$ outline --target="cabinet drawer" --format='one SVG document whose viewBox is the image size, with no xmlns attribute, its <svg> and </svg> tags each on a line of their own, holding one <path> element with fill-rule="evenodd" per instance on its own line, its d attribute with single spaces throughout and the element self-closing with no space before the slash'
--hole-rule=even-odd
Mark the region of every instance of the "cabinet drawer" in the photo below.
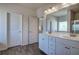
<svg viewBox="0 0 79 59">
<path fill-rule="evenodd" d="M 72 41 L 69 40 L 60 38 L 56 38 L 56 43 L 59 43 L 70 46 L 70 42 Z"/>
<path fill-rule="evenodd" d="M 55 40 L 55 37 L 50 37 L 49 35 L 49 39 L 52 41 Z"/>
<path fill-rule="evenodd" d="M 49 37 L 49 45 L 55 45 L 55 38 Z"/>
<path fill-rule="evenodd" d="M 55 48 L 55 44 L 53 43 L 54 44 L 49 44 L 49 48 Z"/>
<path fill-rule="evenodd" d="M 49 50 L 49 55 L 55 55 L 55 50 Z"/>
<path fill-rule="evenodd" d="M 56 47 L 49 47 L 49 52 L 51 49 L 51 51 L 56 49 L 54 48 Z"/>
<path fill-rule="evenodd" d="M 56 38 L 56 42 L 59 43 L 63 43 L 64 41 L 64 40 L 60 38 Z"/>
</svg>

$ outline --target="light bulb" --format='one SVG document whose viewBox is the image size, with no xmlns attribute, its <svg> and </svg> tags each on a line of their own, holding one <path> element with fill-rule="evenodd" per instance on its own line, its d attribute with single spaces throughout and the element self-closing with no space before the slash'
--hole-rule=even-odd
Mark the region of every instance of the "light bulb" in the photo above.
<svg viewBox="0 0 79 59">
<path fill-rule="evenodd" d="M 49 11 L 45 10 L 44 13 L 47 13 Z"/>
<path fill-rule="evenodd" d="M 52 10 L 57 9 L 54 7 L 52 7 Z"/>
<path fill-rule="evenodd" d="M 51 10 L 52 9 L 48 9 L 49 13 Z"/>
<path fill-rule="evenodd" d="M 56 7 L 52 7 L 52 11 L 57 11 L 57 8 Z"/>
</svg>

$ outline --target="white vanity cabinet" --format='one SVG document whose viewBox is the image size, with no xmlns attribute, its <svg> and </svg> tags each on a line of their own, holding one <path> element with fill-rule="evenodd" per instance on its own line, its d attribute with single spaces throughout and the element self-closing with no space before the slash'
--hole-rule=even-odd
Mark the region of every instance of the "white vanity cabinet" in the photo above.
<svg viewBox="0 0 79 59">
<path fill-rule="evenodd" d="M 56 38 L 56 55 L 70 55 L 70 47 L 69 43 L 66 39 Z"/>
<path fill-rule="evenodd" d="M 74 40 L 70 39 L 61 38 L 57 37 L 50 36 L 45 34 L 39 34 L 39 49 L 43 51 L 45 53 L 49 55 L 79 55 L 79 41 Z"/>
<path fill-rule="evenodd" d="M 49 53 L 47 54 L 51 55 L 55 55 L 55 38 L 50 36 L 48 38 L 49 40 L 48 44 L 49 48 L 48 49 Z"/>
<path fill-rule="evenodd" d="M 48 36 L 43 34 L 39 34 L 39 49 L 43 51 L 44 53 L 48 54 Z"/>
</svg>

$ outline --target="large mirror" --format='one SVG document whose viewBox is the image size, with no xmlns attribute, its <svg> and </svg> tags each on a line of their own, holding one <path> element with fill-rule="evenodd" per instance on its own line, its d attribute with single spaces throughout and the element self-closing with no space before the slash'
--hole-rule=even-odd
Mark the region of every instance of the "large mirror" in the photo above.
<svg viewBox="0 0 79 59">
<path fill-rule="evenodd" d="M 68 32 L 75 33 L 79 33 L 79 3 L 76 4 L 71 6 L 70 6 L 66 8 L 64 8 L 62 9 L 47 15 L 46 20 L 46 26 L 47 32 Z"/>
<path fill-rule="evenodd" d="M 67 32 L 67 11 L 68 11 L 65 7 L 65 9 L 60 10 L 54 13 L 52 13 L 48 15 L 47 16 L 47 32 Z"/>
</svg>

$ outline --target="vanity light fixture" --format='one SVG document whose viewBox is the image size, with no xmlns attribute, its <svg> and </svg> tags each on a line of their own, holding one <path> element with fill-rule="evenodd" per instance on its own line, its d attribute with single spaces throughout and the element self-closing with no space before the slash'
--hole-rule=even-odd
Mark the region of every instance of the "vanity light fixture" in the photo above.
<svg viewBox="0 0 79 59">
<path fill-rule="evenodd" d="M 56 7 L 51 7 L 43 12 L 46 14 L 53 12 L 57 10 Z"/>
<path fill-rule="evenodd" d="M 49 9 L 47 9 L 43 12 L 46 14 L 49 14 L 58 10 L 69 6 L 76 4 L 77 3 L 63 3 L 59 6 L 63 6 L 62 7 L 58 8 L 58 6 L 53 7 L 49 7 Z"/>
<path fill-rule="evenodd" d="M 56 9 L 54 8 L 56 7 L 52 7 L 52 10 Z"/>
<path fill-rule="evenodd" d="M 52 7 L 52 10 L 56 10 L 56 7 Z"/>
<path fill-rule="evenodd" d="M 49 8 L 48 11 L 49 12 L 53 11 Z"/>
</svg>

